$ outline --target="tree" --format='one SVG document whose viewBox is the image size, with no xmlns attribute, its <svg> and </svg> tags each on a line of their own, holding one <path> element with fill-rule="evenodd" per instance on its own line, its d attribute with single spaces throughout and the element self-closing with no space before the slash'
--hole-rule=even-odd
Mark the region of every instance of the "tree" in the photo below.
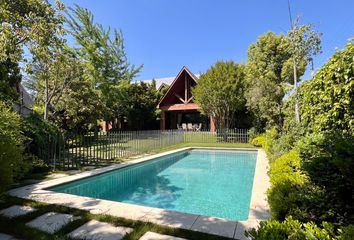
<svg viewBox="0 0 354 240">
<path fill-rule="evenodd" d="M 69 31 L 75 39 L 77 43 L 80 47 L 76 49 L 76 53 L 79 58 L 83 60 L 84 64 L 84 76 L 91 81 L 92 87 L 100 91 L 100 99 L 107 108 L 104 118 L 110 120 L 121 115 L 124 110 L 124 105 L 120 103 L 127 97 L 125 89 L 130 82 L 140 71 L 143 66 L 136 67 L 128 62 L 124 46 L 122 32 L 115 29 L 112 34 L 109 27 L 107 30 L 100 24 L 95 23 L 91 12 L 76 5 L 74 9 L 70 9 L 67 13 L 66 21 L 69 26 Z"/>
<path fill-rule="evenodd" d="M 298 106 L 297 86 L 299 81 L 298 72 L 299 64 L 309 63 L 312 63 L 314 56 L 321 52 L 321 38 L 322 34 L 312 29 L 312 24 L 302 25 L 297 25 L 298 21 L 294 22 L 296 23 L 292 23 L 292 28 L 287 34 L 287 38 L 289 42 L 289 50 L 291 54 L 293 61 L 293 67 L 294 99 L 294 106 L 296 122 L 300 124 L 300 116 Z"/>
<path fill-rule="evenodd" d="M 293 69 L 292 71 L 293 62 L 292 55 L 289 49 L 289 41 L 284 35 L 276 35 L 272 32 L 268 32 L 258 38 L 257 42 L 251 45 L 248 50 L 248 60 L 246 66 L 247 91 L 246 94 L 248 108 L 255 116 L 255 126 L 258 131 L 262 131 L 266 126 L 269 127 L 274 125 L 281 126 L 282 124 L 282 101 L 286 93 L 289 89 L 288 84 L 293 80 Z M 297 75 L 300 76 L 305 72 L 305 61 L 299 61 Z"/>
<path fill-rule="evenodd" d="M 12 1 L 0 1 L 0 13 L 1 25 L 0 37 L 2 41 L 0 45 L 1 53 L 0 62 L 2 74 L 0 74 L 6 77 L 1 81 L 8 82 L 8 87 L 12 88 L 20 83 L 21 77 L 19 74 L 19 62 L 25 60 L 22 55 L 24 47 L 27 47 L 32 56 L 28 58 L 36 59 L 41 59 L 47 55 L 45 50 L 51 45 L 60 40 L 59 36 L 63 30 L 61 24 L 63 20 L 62 16 L 60 13 L 64 6 L 59 1 L 55 1 L 55 6 L 53 7 L 49 2 L 41 0 L 36 0 L 32 1 L 26 0 L 16 0 Z"/>
<path fill-rule="evenodd" d="M 156 106 L 160 98 L 157 90 L 155 80 L 150 84 L 142 82 L 131 84 L 128 89 L 127 92 L 129 96 L 124 103 L 126 105 L 126 109 L 124 115 L 126 118 L 129 129 L 138 130 L 151 130 L 154 125 L 156 126 L 156 120 L 157 116 L 156 111 Z"/>
<path fill-rule="evenodd" d="M 14 34 L 11 31 L 11 25 L 3 23 L 0 27 L 0 100 L 5 101 L 15 101 L 18 97 L 16 89 L 21 80 L 20 68 L 18 63 L 21 58 L 22 49 L 17 46 L 16 43 L 18 41 Z"/>
<path fill-rule="evenodd" d="M 207 70 L 207 72 L 201 75 L 197 85 L 193 90 L 193 95 L 195 100 L 200 107 L 203 113 L 211 115 L 215 119 L 217 128 L 220 129 L 228 129 L 232 123 L 234 113 L 245 105 L 244 90 L 245 89 L 244 82 L 245 75 L 244 70 L 244 65 L 229 61 L 219 61 L 213 66 Z"/>
<path fill-rule="evenodd" d="M 37 94 L 36 95 L 37 103 L 36 101 L 37 110 L 42 111 L 41 106 L 46 106 L 47 112 L 47 118 L 63 130 L 72 130 L 80 132 L 88 128 L 89 124 L 96 125 L 97 119 L 101 118 L 104 109 L 103 105 L 99 100 L 99 92 L 93 88 L 90 81 L 85 78 L 83 65 L 75 56 L 72 49 L 67 46 L 63 49 L 53 49 L 53 58 L 45 65 L 45 69 L 41 68 L 44 66 L 40 62 L 33 66 L 32 85 Z"/>
</svg>

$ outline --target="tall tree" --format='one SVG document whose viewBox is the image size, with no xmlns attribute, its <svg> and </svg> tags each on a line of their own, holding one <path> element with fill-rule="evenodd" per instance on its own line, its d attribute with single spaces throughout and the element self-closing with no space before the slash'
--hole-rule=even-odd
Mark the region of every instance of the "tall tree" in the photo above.
<svg viewBox="0 0 354 240">
<path fill-rule="evenodd" d="M 33 65 L 31 79 L 31 85 L 36 93 L 36 110 L 41 112 L 47 111 L 46 115 L 48 119 L 62 129 L 67 130 L 81 131 L 87 128 L 89 124 L 95 125 L 96 121 L 101 117 L 103 110 L 103 105 L 99 100 L 99 92 L 91 87 L 91 82 L 85 78 L 83 65 L 80 60 L 76 58 L 71 48 L 65 46 L 60 49 L 53 49 L 52 59 L 44 64 L 40 61 Z"/>
<path fill-rule="evenodd" d="M 136 67 L 128 62 L 124 46 L 122 32 L 115 29 L 112 34 L 110 28 L 106 29 L 100 24 L 95 23 L 92 13 L 88 10 L 80 7 L 77 5 L 68 12 L 66 20 L 69 26 L 69 31 L 75 39 L 79 46 L 76 50 L 76 54 L 83 59 L 85 65 L 85 69 L 84 73 L 87 78 L 91 80 L 92 87 L 99 90 L 101 100 L 109 108 L 105 115 L 105 119 L 111 119 L 120 115 L 123 111 L 121 102 L 127 97 L 125 89 L 130 82 L 140 71 L 142 66 Z"/>
<path fill-rule="evenodd" d="M 127 91 L 129 96 L 124 102 L 125 106 L 126 106 L 124 114 L 125 118 L 126 117 L 128 128 L 134 130 L 151 130 L 154 126 L 158 127 L 156 119 L 157 117 L 156 106 L 160 98 L 157 90 L 155 80 L 151 83 L 146 83 L 142 82 L 136 83 L 130 85 Z"/>
<path fill-rule="evenodd" d="M 244 65 L 229 61 L 220 61 L 206 71 L 208 72 L 201 75 L 197 85 L 193 90 L 193 96 L 200 107 L 203 113 L 210 115 L 216 120 L 217 129 L 228 129 L 232 123 L 234 113 L 245 105 L 244 90 L 245 89 L 244 82 L 245 75 L 244 70 Z"/>
<path fill-rule="evenodd" d="M 257 42 L 251 45 L 248 50 L 248 59 L 246 67 L 246 75 L 248 88 L 246 95 L 248 108 L 252 111 L 255 116 L 255 127 L 261 132 L 267 125 L 270 126 L 276 125 L 281 126 L 282 122 L 282 101 L 286 93 L 289 89 L 289 84 L 293 78 L 293 62 L 292 55 L 289 49 L 289 41 L 284 35 L 276 35 L 272 32 L 268 32 L 258 38 Z M 303 60 L 299 62 L 297 70 L 298 76 L 303 75 L 306 63 Z"/>
<path fill-rule="evenodd" d="M 294 106 L 296 122 L 300 124 L 300 116 L 298 106 L 297 86 L 299 81 L 299 75 L 298 77 L 299 68 L 299 64 L 303 64 L 304 62 L 308 64 L 312 64 L 313 58 L 316 55 L 321 52 L 321 38 L 322 34 L 314 30 L 311 24 L 303 25 L 299 25 L 297 20 L 293 23 L 291 22 L 292 29 L 287 33 L 287 38 L 289 42 L 289 50 L 292 56 L 293 62 L 293 80 L 294 85 L 293 89 L 294 93 Z"/>
<path fill-rule="evenodd" d="M 21 80 L 19 65 L 21 61 L 25 62 L 22 53 L 25 46 L 33 55 L 41 50 L 38 50 L 48 45 L 57 35 L 61 30 L 58 25 L 62 20 L 59 12 L 64 6 L 59 2 L 55 0 L 55 8 L 49 2 L 42 0 L 14 0 L 12 1 L 0 1 L 0 60 L 1 81 L 0 86 L 2 94 L 1 98 L 10 98 L 16 101 L 16 88 Z"/>
</svg>

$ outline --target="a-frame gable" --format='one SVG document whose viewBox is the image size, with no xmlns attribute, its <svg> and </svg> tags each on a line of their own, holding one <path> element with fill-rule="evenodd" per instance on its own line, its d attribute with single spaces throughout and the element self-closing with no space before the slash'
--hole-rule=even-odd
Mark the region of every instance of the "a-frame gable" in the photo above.
<svg viewBox="0 0 354 240">
<path fill-rule="evenodd" d="M 187 104 L 192 102 L 193 101 L 193 97 L 191 92 L 191 88 L 196 85 L 198 79 L 188 68 L 184 66 L 180 71 L 168 89 L 165 94 L 161 99 L 157 106 L 157 108 L 159 108 L 164 105 L 179 104 Z"/>
</svg>

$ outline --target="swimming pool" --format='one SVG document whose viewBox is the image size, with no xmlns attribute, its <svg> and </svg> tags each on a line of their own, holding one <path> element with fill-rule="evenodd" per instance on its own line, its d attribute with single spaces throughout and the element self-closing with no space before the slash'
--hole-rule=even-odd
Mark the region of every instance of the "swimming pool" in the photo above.
<svg viewBox="0 0 354 240">
<path fill-rule="evenodd" d="M 199 149 L 192 149 L 163 156 L 154 159 L 101 174 L 50 188 L 52 191 L 109 200 L 190 213 L 224 218 L 232 220 L 247 220 L 248 216 L 256 162 L 257 151 L 249 151 L 213 150 Z"/>
</svg>

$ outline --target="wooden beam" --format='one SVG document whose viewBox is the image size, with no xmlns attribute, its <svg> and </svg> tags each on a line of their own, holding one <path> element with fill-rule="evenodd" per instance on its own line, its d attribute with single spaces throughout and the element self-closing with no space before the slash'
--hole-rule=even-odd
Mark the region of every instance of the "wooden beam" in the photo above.
<svg viewBox="0 0 354 240">
<path fill-rule="evenodd" d="M 185 98 L 184 102 L 187 103 L 187 102 L 188 98 L 187 100 L 188 94 L 188 87 L 187 78 L 187 74 L 185 74 Z"/>
<path fill-rule="evenodd" d="M 181 102 L 185 104 L 186 103 L 185 100 L 176 93 L 173 94 L 181 101 Z"/>
<path fill-rule="evenodd" d="M 197 104 L 193 103 L 189 103 L 187 104 L 178 104 L 166 105 L 161 107 L 161 110 L 166 111 L 171 111 L 182 110 L 180 111 L 187 110 L 198 110 L 199 108 L 199 106 Z"/>
</svg>

